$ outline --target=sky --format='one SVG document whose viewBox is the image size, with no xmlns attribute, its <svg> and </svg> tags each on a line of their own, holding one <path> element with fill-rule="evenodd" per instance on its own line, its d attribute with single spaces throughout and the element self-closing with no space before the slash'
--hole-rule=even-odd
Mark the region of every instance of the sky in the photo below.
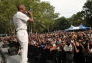
<svg viewBox="0 0 92 63">
<path fill-rule="evenodd" d="M 81 11 L 83 6 L 86 1 L 87 0 L 40 0 L 43 1 L 47 1 L 48 2 L 55 7 L 55 12 L 61 14 L 58 16 L 63 16 L 69 18 L 67 17 L 71 17 L 74 13 L 75 14 L 80 11 Z"/>
</svg>

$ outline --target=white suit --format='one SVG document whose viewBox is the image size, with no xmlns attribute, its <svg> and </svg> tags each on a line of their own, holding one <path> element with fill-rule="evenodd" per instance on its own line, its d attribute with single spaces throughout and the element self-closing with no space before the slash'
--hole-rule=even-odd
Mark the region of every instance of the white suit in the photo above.
<svg viewBox="0 0 92 63">
<path fill-rule="evenodd" d="M 21 12 L 18 11 L 14 16 L 13 19 L 13 21 L 15 25 L 17 33 L 17 37 L 20 43 L 21 47 L 21 58 L 20 63 L 27 63 L 27 59 L 28 47 L 28 39 L 27 26 L 27 22 L 29 19 L 29 17 L 25 14 Z"/>
</svg>

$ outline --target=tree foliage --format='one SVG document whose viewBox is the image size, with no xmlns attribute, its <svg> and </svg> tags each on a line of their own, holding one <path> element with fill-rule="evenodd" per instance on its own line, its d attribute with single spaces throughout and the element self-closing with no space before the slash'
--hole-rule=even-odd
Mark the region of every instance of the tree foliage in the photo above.
<svg viewBox="0 0 92 63">
<path fill-rule="evenodd" d="M 84 16 L 83 12 L 84 13 L 82 10 L 81 12 L 79 12 L 71 16 L 68 20 L 69 20 L 71 25 L 76 25 L 74 26 L 78 25 L 82 24 L 80 23 L 85 24 Z"/>
<path fill-rule="evenodd" d="M 83 7 L 84 11 L 83 9 L 84 12 L 84 15 L 86 23 L 87 24 L 92 27 L 92 0 L 88 0 L 84 5 Z"/>
<path fill-rule="evenodd" d="M 58 18 L 55 22 L 54 26 L 55 30 L 63 30 L 69 27 L 70 25 L 69 21 L 67 21 L 69 20 L 64 17 L 59 17 L 61 18 Z"/>
<path fill-rule="evenodd" d="M 27 8 L 28 11 L 31 7 L 32 8 L 33 14 L 35 21 L 35 23 L 28 23 L 28 31 L 31 32 L 29 31 L 38 32 L 43 32 L 45 30 L 49 29 L 51 25 L 52 25 L 55 18 L 59 16 L 58 15 L 57 13 L 54 13 L 54 7 L 49 4 L 50 3 L 44 2 L 40 2 L 40 0 L 1 0 L 0 3 L 0 33 L 10 33 L 14 32 L 15 29 L 13 23 L 12 24 L 12 19 L 13 15 L 17 12 L 17 10 L 16 6 L 20 4 L 24 4 Z"/>
<path fill-rule="evenodd" d="M 54 11 L 54 7 L 47 2 L 42 2 L 39 0 L 0 0 L 0 33 L 10 33 L 10 34 L 15 32 L 15 30 L 12 20 L 13 15 L 17 12 L 17 8 L 16 6 L 20 4 L 24 4 L 27 8 L 28 11 L 31 7 L 33 14 L 33 15 L 35 22 L 33 23 L 29 23 L 28 21 L 28 31 L 31 32 L 47 32 L 57 30 L 63 30 L 67 28 L 71 25 L 80 25 L 81 23 L 84 24 L 88 25 L 92 27 L 92 0 L 88 0 L 85 4 L 84 3 L 83 10 L 73 15 L 69 18 L 61 17 L 58 18 L 58 13 L 55 13 Z"/>
<path fill-rule="evenodd" d="M 83 9 L 82 11 L 78 12 L 70 17 L 68 20 L 70 21 L 71 25 L 75 25 L 76 26 L 77 25 L 84 24 L 92 27 L 92 0 L 86 0 L 88 1 L 84 4 Z"/>
</svg>

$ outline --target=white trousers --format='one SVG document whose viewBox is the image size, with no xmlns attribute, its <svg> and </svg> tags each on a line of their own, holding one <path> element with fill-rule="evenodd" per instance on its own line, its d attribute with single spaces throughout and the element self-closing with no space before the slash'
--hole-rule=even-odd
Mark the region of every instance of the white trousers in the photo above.
<svg viewBox="0 0 92 63">
<path fill-rule="evenodd" d="M 27 63 L 28 57 L 27 59 L 28 47 L 28 34 L 26 30 L 20 30 L 18 31 L 17 32 L 17 37 L 20 43 L 21 47 L 21 58 L 20 63 Z"/>
</svg>

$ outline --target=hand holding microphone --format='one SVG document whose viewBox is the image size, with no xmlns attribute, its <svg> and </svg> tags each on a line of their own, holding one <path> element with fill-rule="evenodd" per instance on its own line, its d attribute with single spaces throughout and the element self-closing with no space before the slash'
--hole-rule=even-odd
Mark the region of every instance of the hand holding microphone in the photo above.
<svg viewBox="0 0 92 63">
<path fill-rule="evenodd" d="M 31 15 L 31 18 L 33 16 L 32 11 L 32 9 L 30 9 L 30 10 L 26 12 L 30 15 Z"/>
<path fill-rule="evenodd" d="M 27 12 L 31 18 L 32 20 L 33 21 L 34 21 L 33 16 L 32 9 L 31 9 L 28 11 Z"/>
</svg>

